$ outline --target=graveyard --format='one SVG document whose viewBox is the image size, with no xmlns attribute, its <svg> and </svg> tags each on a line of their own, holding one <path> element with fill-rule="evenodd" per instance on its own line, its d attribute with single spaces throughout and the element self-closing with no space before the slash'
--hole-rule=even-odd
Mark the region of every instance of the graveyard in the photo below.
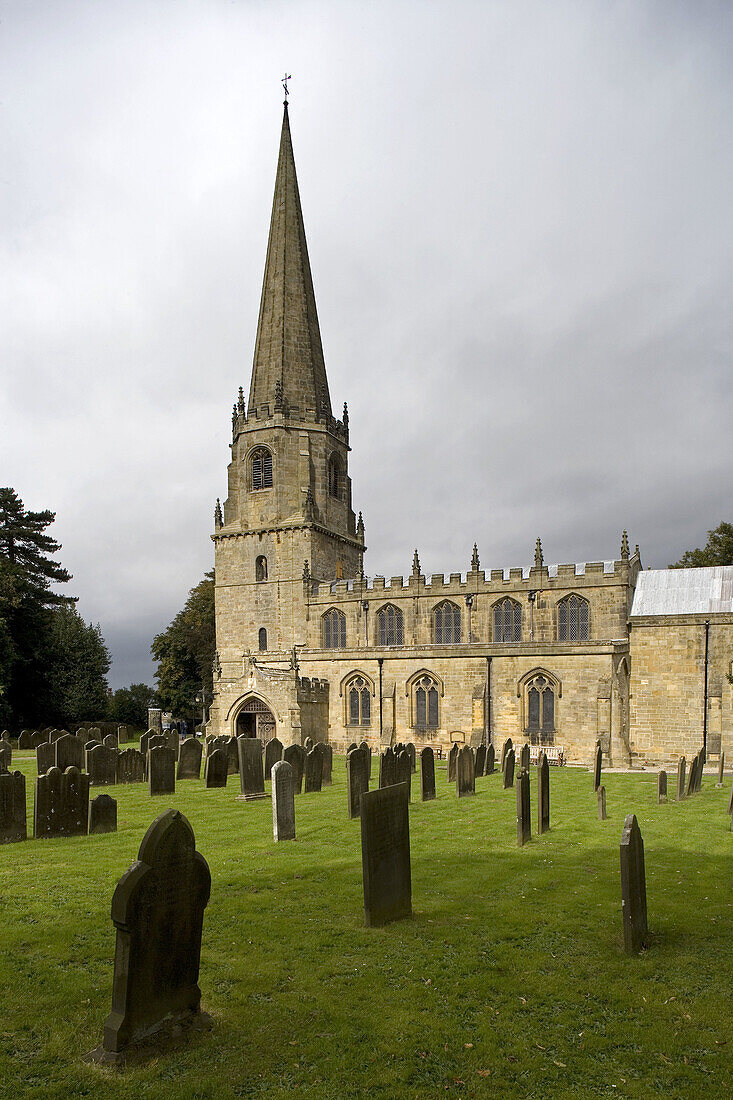
<svg viewBox="0 0 733 1100">
<path fill-rule="evenodd" d="M 552 768 L 550 779 L 550 830 L 537 835 L 537 767 L 530 767 L 531 837 L 518 846 L 516 791 L 503 788 L 501 772 L 475 778 L 475 793 L 459 798 L 443 761 L 435 761 L 436 798 L 421 802 L 419 756 L 409 810 L 413 915 L 376 928 L 365 926 L 360 823 L 348 816 L 345 760 L 335 756 L 331 786 L 295 796 L 295 839 L 275 844 L 269 777 L 264 798 L 239 799 L 239 775 L 230 775 L 227 787 L 205 787 L 202 779 L 178 779 L 173 793 L 150 796 L 146 783 L 104 785 L 102 792 L 117 799 L 117 832 L 6 843 L 2 848 L 2 1078 L 5 1095 L 126 1097 L 373 1096 L 729 1096 L 733 1091 L 730 976 L 733 960 L 729 775 L 722 790 L 707 773 L 698 794 L 677 803 L 672 781 L 667 803 L 657 803 L 657 772 L 603 774 L 607 819 L 600 819 L 592 769 Z M 213 1027 L 131 1055 L 123 1069 L 84 1063 L 84 1056 L 99 1044 L 111 1003 L 115 933 L 109 910 L 117 882 L 137 857 L 141 840 L 155 818 L 170 807 L 186 815 L 211 874 L 210 899 L 204 913 L 200 974 L 201 1004 Z M 624 954 L 618 851 L 626 814 L 636 815 L 644 841 L 649 922 L 648 948 L 637 955 Z M 32 822 L 36 754 L 14 751 L 12 767 L 25 773 L 28 820 Z M 370 790 L 378 787 L 374 758 Z"/>
</svg>

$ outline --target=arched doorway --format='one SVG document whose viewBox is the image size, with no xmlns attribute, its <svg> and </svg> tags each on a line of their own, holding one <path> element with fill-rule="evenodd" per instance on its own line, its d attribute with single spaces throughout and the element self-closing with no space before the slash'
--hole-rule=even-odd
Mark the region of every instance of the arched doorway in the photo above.
<svg viewBox="0 0 733 1100">
<path fill-rule="evenodd" d="M 276 728 L 275 718 L 267 704 L 260 699 L 254 696 L 247 699 L 237 714 L 235 736 L 256 737 L 265 743 L 274 737 Z"/>
</svg>

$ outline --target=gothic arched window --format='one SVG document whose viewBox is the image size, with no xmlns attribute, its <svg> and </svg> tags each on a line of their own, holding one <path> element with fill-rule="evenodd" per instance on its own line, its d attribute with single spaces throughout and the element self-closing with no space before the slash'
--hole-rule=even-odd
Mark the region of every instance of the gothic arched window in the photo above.
<svg viewBox="0 0 733 1100">
<path fill-rule="evenodd" d="M 525 731 L 529 736 L 532 743 L 552 743 L 555 727 L 555 688 L 548 677 L 540 672 L 525 683 L 524 693 Z"/>
<path fill-rule="evenodd" d="M 573 594 L 560 601 L 557 606 L 557 634 L 558 640 L 567 641 L 581 641 L 588 640 L 589 634 L 589 602 L 577 595 Z"/>
<path fill-rule="evenodd" d="M 433 677 L 428 674 L 423 674 L 413 684 L 413 727 L 419 729 L 437 729 L 439 725 L 439 692 L 437 683 Z"/>
<path fill-rule="evenodd" d="M 371 690 L 367 681 L 362 675 L 356 675 L 347 682 L 345 694 L 346 698 L 346 721 L 349 726 L 369 726 L 371 722 Z"/>
<path fill-rule="evenodd" d="M 341 466 L 338 456 L 332 455 L 328 463 L 328 489 L 330 497 L 341 498 L 342 481 Z"/>
<path fill-rule="evenodd" d="M 267 448 L 259 447 L 254 450 L 251 456 L 250 464 L 251 470 L 251 486 L 253 490 L 259 490 L 272 487 L 273 483 L 273 475 L 272 454 Z"/>
<path fill-rule="evenodd" d="M 380 609 L 377 615 L 378 637 L 378 646 L 386 646 L 403 645 L 403 615 L 400 609 L 392 605 L 387 605 Z"/>
<path fill-rule="evenodd" d="M 328 649 L 337 649 L 346 647 L 346 618 L 343 613 L 335 609 L 330 609 L 323 617 L 323 648 Z"/>
<path fill-rule="evenodd" d="M 263 555 L 259 555 L 256 559 L 256 565 L 255 569 L 256 581 L 266 581 L 268 577 L 267 558 Z"/>
<path fill-rule="evenodd" d="M 263 627 L 259 629 L 258 637 L 259 643 L 259 649 L 261 653 L 267 651 L 267 630 Z"/>
<path fill-rule="evenodd" d="M 520 604 L 516 601 L 507 597 L 494 605 L 493 614 L 493 642 L 521 642 L 521 629 L 522 609 Z"/>
<path fill-rule="evenodd" d="M 436 606 L 433 612 L 433 635 L 435 644 L 458 644 L 461 640 L 461 615 L 460 608 L 449 601 L 444 601 Z"/>
</svg>

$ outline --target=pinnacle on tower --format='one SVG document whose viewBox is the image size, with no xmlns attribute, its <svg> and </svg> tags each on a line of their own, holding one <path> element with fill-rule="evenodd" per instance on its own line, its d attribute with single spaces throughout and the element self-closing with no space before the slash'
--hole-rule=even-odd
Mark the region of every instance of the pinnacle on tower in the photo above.
<svg viewBox="0 0 733 1100">
<path fill-rule="evenodd" d="M 421 569 L 420 562 L 417 549 L 415 549 L 413 559 L 412 567 L 412 571 L 414 575 L 420 575 Z"/>
<path fill-rule="evenodd" d="M 480 567 L 480 563 L 478 551 L 476 542 L 474 543 L 472 556 L 471 563 L 471 572 L 478 572 Z"/>
<path fill-rule="evenodd" d="M 363 543 L 365 534 L 365 527 L 361 511 L 360 510 L 358 517 L 356 532 L 358 537 Z"/>
<path fill-rule="evenodd" d="M 245 403 L 244 398 L 243 389 L 240 385 L 238 395 L 237 408 L 240 415 L 245 415 Z"/>
<path fill-rule="evenodd" d="M 302 418 L 308 410 L 315 410 L 316 416 L 331 416 L 331 406 L 296 175 L 286 101 L 284 111 L 279 154 L 249 399 L 250 411 L 266 404 L 272 409 L 275 405 L 277 384 L 281 386 L 281 401 L 288 407 L 296 406 Z"/>
<path fill-rule="evenodd" d="M 223 526 L 223 517 L 221 505 L 219 497 L 216 501 L 214 516 L 215 526 L 217 529 Z"/>
<path fill-rule="evenodd" d="M 627 532 L 625 529 L 622 534 L 621 549 L 621 560 L 628 560 L 630 555 L 629 554 L 629 545 Z"/>
<path fill-rule="evenodd" d="M 306 494 L 303 512 L 304 517 L 307 522 L 312 522 L 316 520 L 315 507 L 315 503 L 312 489 L 308 487 Z"/>
<path fill-rule="evenodd" d="M 534 558 L 534 562 L 535 568 L 542 568 L 543 564 L 543 552 L 542 548 L 541 539 L 538 537 L 536 541 L 535 553 Z"/>
</svg>

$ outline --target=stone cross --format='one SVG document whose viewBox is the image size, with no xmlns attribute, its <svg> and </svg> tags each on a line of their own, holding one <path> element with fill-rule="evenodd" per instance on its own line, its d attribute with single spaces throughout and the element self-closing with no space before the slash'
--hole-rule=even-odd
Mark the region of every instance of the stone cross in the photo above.
<svg viewBox="0 0 733 1100">
<path fill-rule="evenodd" d="M 420 754 L 421 766 L 420 770 L 421 782 L 421 800 L 426 801 L 435 800 L 436 794 L 434 753 L 432 747 L 427 746 L 422 749 Z"/>
<path fill-rule="evenodd" d="M 273 835 L 276 842 L 295 839 L 295 795 L 294 772 L 292 766 L 280 758 L 273 765 L 271 769 L 271 782 L 273 813 Z"/>
<path fill-rule="evenodd" d="M 409 809 L 407 785 L 403 783 L 388 786 L 362 795 L 360 803 L 365 922 L 367 926 L 379 926 L 411 915 L 411 875 L 409 829 Z"/>
<path fill-rule="evenodd" d="M 547 755 L 544 751 L 540 751 L 538 758 L 538 831 L 540 835 L 549 830 L 550 826 L 549 821 L 550 791 L 549 786 L 549 763 Z"/>
<path fill-rule="evenodd" d="M 646 946 L 648 936 L 644 849 L 643 841 L 635 815 L 628 815 L 625 820 L 620 848 L 620 856 L 624 945 L 627 954 L 636 954 Z"/>
<path fill-rule="evenodd" d="M 516 780 L 517 826 L 517 846 L 522 846 L 531 839 L 531 815 L 529 770 L 520 768 Z"/>
</svg>

